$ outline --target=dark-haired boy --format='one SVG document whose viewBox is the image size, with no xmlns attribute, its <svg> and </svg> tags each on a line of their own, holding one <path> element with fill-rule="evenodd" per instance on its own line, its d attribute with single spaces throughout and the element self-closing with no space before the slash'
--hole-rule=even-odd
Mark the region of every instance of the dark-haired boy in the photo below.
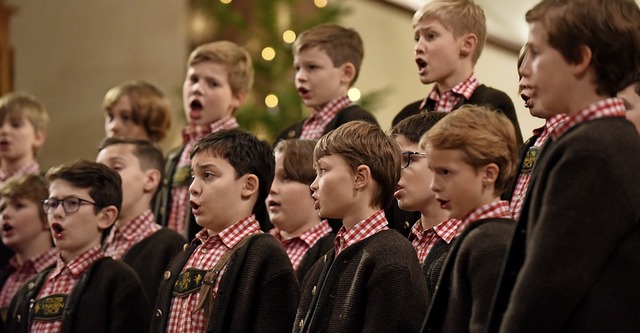
<svg viewBox="0 0 640 333">
<path fill-rule="evenodd" d="M 285 332 L 291 330 L 299 294 L 298 285 L 289 257 L 276 239 L 270 235 L 262 233 L 254 214 L 256 209 L 265 202 L 274 176 L 274 158 L 270 145 L 251 134 L 238 129 L 218 131 L 203 138 L 195 143 L 191 152 L 193 180 L 189 189 L 191 207 L 197 223 L 203 227 L 189 247 L 171 262 L 161 283 L 151 328 L 151 332 Z"/>
<path fill-rule="evenodd" d="M 28 282 L 18 291 L 9 308 L 6 327 L 9 332 L 148 332 L 148 307 L 143 288 L 135 272 L 125 264 L 104 256 L 100 245 L 104 234 L 116 220 L 122 201 L 121 181 L 118 174 L 102 164 L 88 161 L 79 161 L 50 169 L 46 175 L 49 182 L 49 197 L 42 203 L 48 218 L 54 241 L 61 253 L 55 267 L 40 274 Z"/>
</svg>

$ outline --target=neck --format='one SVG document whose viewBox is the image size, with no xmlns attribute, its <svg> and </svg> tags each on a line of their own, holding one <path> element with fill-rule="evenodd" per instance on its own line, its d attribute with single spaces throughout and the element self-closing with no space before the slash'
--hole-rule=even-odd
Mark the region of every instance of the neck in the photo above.
<svg viewBox="0 0 640 333">
<path fill-rule="evenodd" d="M 367 205 L 367 206 L 349 215 L 342 218 L 342 222 L 345 228 L 348 230 L 354 227 L 358 223 L 363 220 L 369 217 L 381 209 L 376 207 L 371 207 Z"/>
<path fill-rule="evenodd" d="M 134 207 L 126 207 L 128 208 L 123 207 L 122 211 L 119 214 L 118 218 L 115 223 L 119 227 L 123 227 L 127 225 L 139 216 L 150 208 L 151 204 L 150 199 L 143 195 L 136 203 Z"/>
<path fill-rule="evenodd" d="M 292 230 L 284 231 L 286 230 L 279 230 L 280 237 L 284 240 L 292 239 L 299 236 L 321 222 L 321 220 L 314 211 L 314 215 L 301 224 L 296 228 Z"/>
<path fill-rule="evenodd" d="M 0 167 L 5 173 L 10 175 L 15 173 L 22 168 L 34 160 L 32 156 L 25 156 L 18 159 L 2 159 L 0 162 Z"/>
<path fill-rule="evenodd" d="M 451 89 L 460 83 L 468 79 L 473 73 L 473 66 L 470 64 L 465 66 L 463 70 L 459 70 L 448 77 L 434 83 L 438 89 L 439 93 L 442 93 Z"/>
<path fill-rule="evenodd" d="M 421 224 L 424 230 L 427 230 L 434 227 L 449 218 L 449 212 L 440 208 L 439 204 L 436 200 L 432 200 L 432 201 L 425 209 L 421 210 Z"/>
</svg>

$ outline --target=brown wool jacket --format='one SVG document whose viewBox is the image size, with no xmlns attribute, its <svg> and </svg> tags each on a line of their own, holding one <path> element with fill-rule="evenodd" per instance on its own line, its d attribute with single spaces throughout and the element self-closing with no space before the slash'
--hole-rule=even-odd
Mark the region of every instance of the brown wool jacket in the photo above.
<svg viewBox="0 0 640 333">
<path fill-rule="evenodd" d="M 333 249 L 315 264 L 307 275 L 302 285 L 302 295 L 292 332 L 418 332 L 426 311 L 426 284 L 414 248 L 404 237 L 394 230 L 385 230 L 346 248 L 336 258 Z"/>
</svg>

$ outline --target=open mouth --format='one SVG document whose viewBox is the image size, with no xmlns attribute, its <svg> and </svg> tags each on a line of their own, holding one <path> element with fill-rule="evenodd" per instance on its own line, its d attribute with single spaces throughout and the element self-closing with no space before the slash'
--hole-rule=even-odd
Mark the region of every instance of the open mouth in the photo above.
<svg viewBox="0 0 640 333">
<path fill-rule="evenodd" d="M 268 208 L 270 209 L 277 208 L 281 206 L 281 204 L 273 200 L 269 200 L 267 203 Z"/>
<path fill-rule="evenodd" d="M 203 107 L 202 103 L 198 100 L 193 100 L 189 105 L 190 109 L 195 111 L 199 111 L 203 109 Z"/>
<path fill-rule="evenodd" d="M 64 229 L 61 224 L 56 222 L 51 225 L 52 235 L 53 233 L 54 238 L 59 239 L 63 236 L 64 230 Z"/>
<path fill-rule="evenodd" d="M 449 206 L 449 202 L 448 200 L 440 199 L 436 199 L 439 203 L 441 209 L 447 209 Z"/>
<path fill-rule="evenodd" d="M 523 93 L 520 97 L 523 99 L 525 107 L 530 108 L 532 104 L 532 99 L 527 95 Z"/>
<path fill-rule="evenodd" d="M 11 225 L 5 223 L 2 227 L 2 231 L 6 232 L 10 231 L 14 229 Z"/>
<path fill-rule="evenodd" d="M 298 88 L 298 93 L 302 95 L 306 94 L 310 91 L 309 90 L 303 87 L 299 87 L 301 88 Z"/>
<path fill-rule="evenodd" d="M 420 58 L 416 58 L 415 61 L 417 65 L 419 70 L 421 70 L 427 67 L 427 62 L 424 60 Z"/>
</svg>

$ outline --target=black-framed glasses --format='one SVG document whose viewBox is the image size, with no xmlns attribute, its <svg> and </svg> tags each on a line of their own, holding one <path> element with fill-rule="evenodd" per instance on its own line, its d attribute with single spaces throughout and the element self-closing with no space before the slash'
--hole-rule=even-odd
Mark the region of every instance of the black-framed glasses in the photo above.
<svg viewBox="0 0 640 333">
<path fill-rule="evenodd" d="M 48 199 L 42 200 L 42 206 L 44 210 L 47 214 L 52 214 L 61 203 L 65 214 L 70 214 L 74 213 L 78 211 L 81 205 L 85 204 L 88 205 L 92 205 L 96 206 L 97 204 L 93 202 L 83 199 L 75 197 L 69 197 L 61 200 L 52 198 Z"/>
<path fill-rule="evenodd" d="M 424 153 L 412 151 L 403 151 L 402 154 L 402 169 L 403 169 L 407 168 L 410 164 L 412 160 L 412 156 L 423 157 L 427 155 Z"/>
</svg>

